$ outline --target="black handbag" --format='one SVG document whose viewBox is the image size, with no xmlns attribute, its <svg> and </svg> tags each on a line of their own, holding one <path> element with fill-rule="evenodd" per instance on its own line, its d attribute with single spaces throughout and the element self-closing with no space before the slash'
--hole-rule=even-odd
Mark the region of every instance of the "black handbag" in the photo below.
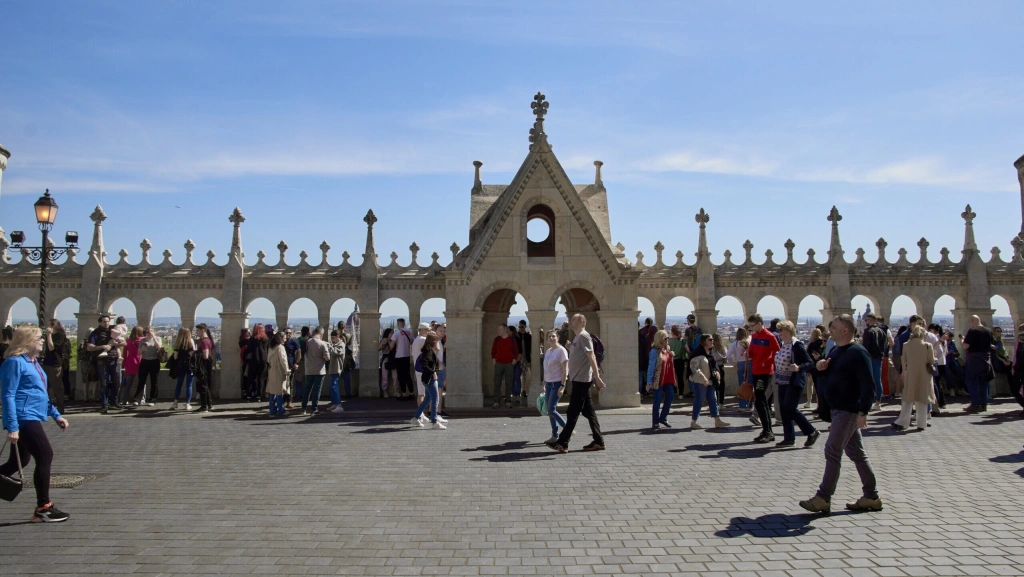
<svg viewBox="0 0 1024 577">
<path fill-rule="evenodd" d="M 20 494 L 24 486 L 24 475 L 20 461 L 20 454 L 17 447 L 17 443 L 10 443 L 18 464 L 18 469 L 20 478 L 16 479 L 0 474 L 0 499 L 11 502 Z M 2 454 L 2 449 L 0 449 L 0 454 Z"/>
</svg>

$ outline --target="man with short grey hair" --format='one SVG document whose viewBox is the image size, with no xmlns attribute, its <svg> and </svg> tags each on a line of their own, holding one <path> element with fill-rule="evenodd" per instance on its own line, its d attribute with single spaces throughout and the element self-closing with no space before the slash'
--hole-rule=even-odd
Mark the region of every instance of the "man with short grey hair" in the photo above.
<svg viewBox="0 0 1024 577">
<path fill-rule="evenodd" d="M 330 346 L 322 340 L 324 329 L 318 326 L 312 331 L 312 335 L 306 343 L 304 356 L 305 388 L 306 395 L 302 401 L 303 415 L 314 415 L 317 411 L 317 406 L 321 393 L 322 386 L 327 364 L 330 360 Z M 309 404 L 310 409 L 306 410 Z"/>
<path fill-rule="evenodd" d="M 569 441 L 581 413 L 589 421 L 594 441 L 582 449 L 585 451 L 596 451 L 605 449 L 603 438 L 597 415 L 592 403 L 591 394 L 591 386 L 595 384 L 600 391 L 607 386 L 601 378 L 594 350 L 592 337 L 586 330 L 586 317 L 581 314 L 575 314 L 570 321 L 571 327 L 576 335 L 570 346 L 568 365 L 568 377 L 572 382 L 571 396 L 564 427 L 557 441 L 552 443 L 546 443 L 549 448 L 561 453 L 567 453 Z"/>
<path fill-rule="evenodd" d="M 810 512 L 830 513 L 832 496 L 838 483 L 843 452 L 854 462 L 863 487 L 863 496 L 856 501 L 847 503 L 847 509 L 855 511 L 878 511 L 882 509 L 882 502 L 877 491 L 876 478 L 864 448 L 861 430 L 867 428 L 867 416 L 874 399 L 874 382 L 870 357 L 862 345 L 854 343 L 856 327 L 851 316 L 844 314 L 837 317 L 830 323 L 829 328 L 836 345 L 825 359 L 817 361 L 816 368 L 823 379 L 824 403 L 830 410 L 831 424 L 824 451 L 826 462 L 823 478 L 815 496 L 798 504 Z"/>
</svg>

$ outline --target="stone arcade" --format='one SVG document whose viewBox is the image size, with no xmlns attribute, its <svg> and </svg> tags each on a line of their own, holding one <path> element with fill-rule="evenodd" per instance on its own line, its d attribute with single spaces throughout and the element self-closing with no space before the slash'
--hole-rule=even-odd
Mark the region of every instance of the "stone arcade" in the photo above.
<svg viewBox="0 0 1024 577">
<path fill-rule="evenodd" d="M 178 302 L 184 325 L 193 326 L 198 303 L 211 296 L 222 303 L 222 359 L 237 359 L 239 346 L 233 336 L 248 324 L 247 306 L 261 296 L 275 304 L 278 325 L 285 325 L 290 304 L 303 296 L 316 304 L 321 325 L 328 325 L 331 305 L 340 298 L 352 298 L 360 309 L 361 368 L 356 380 L 360 396 L 379 396 L 376 347 L 380 329 L 379 304 L 395 296 L 409 304 L 411 326 L 418 324 L 421 304 L 431 298 L 445 298 L 449 340 L 449 407 L 481 407 L 492 385 L 488 344 L 519 294 L 525 299 L 530 326 L 550 328 L 556 317 L 555 307 L 560 297 L 568 313 L 586 312 L 590 331 L 600 335 L 609 353 L 602 367 L 609 387 L 599 394 L 603 406 L 638 406 L 636 337 L 639 296 L 655 304 L 657 325 L 663 325 L 669 300 L 680 295 L 693 301 L 698 322 L 706 329 L 717 325 L 716 302 L 728 295 L 740 300 L 745 314 L 754 311 L 760 298 L 773 294 L 783 302 L 786 317 L 795 321 L 801 299 L 811 294 L 822 299 L 824 320 L 849 312 L 852 295 L 867 295 L 876 311 L 888 318 L 894 298 L 906 294 L 929 319 L 940 296 L 949 294 L 956 300 L 955 324 L 962 332 L 974 313 L 992 325 L 991 296 L 1005 297 L 1015 324 L 1020 321 L 1018 305 L 1024 298 L 1024 241 L 1020 235 L 1012 239 L 1013 254 L 1008 263 L 994 247 L 987 263 L 975 242 L 971 207 L 962 213 L 966 226 L 961 260 L 953 263 L 944 247 L 937 263 L 928 260 L 928 240 L 920 239 L 917 262 L 910 262 L 904 248 L 894 263 L 887 260 L 885 239 L 877 241 L 877 261 L 867 262 L 864 249 L 857 249 L 855 261 L 847 262 L 838 231 L 842 217 L 834 207 L 826 219 L 831 223 L 830 249 L 821 263 L 809 249 L 804 263 L 794 261 L 794 244 L 787 240 L 785 261 L 776 264 L 770 249 L 763 264 L 752 262 L 753 245 L 747 240 L 743 261 L 735 264 L 728 250 L 722 265 L 713 264 L 705 233 L 711 217 L 702 208 L 697 215 L 697 263 L 686 265 L 680 250 L 673 264 L 664 262 L 662 243 L 655 244 L 655 263 L 646 265 L 640 252 L 631 263 L 620 244 L 614 244 L 599 160 L 593 184 L 573 185 L 552 151 L 543 126 L 548 104 L 540 93 L 531 105 L 535 115 L 528 154 L 510 185 L 483 185 L 476 161 L 468 247 L 452 244 L 452 261 L 444 267 L 435 252 L 429 264 L 418 263 L 418 246 L 413 242 L 411 264 L 402 267 L 395 252 L 389 264 L 379 265 L 374 246 L 375 215 L 366 213 L 367 236 L 361 264 L 351 264 L 345 251 L 341 265 L 328 264 L 329 244 L 322 242 L 320 263 L 310 264 L 304 250 L 297 265 L 285 264 L 286 243 L 280 242 L 278 263 L 267 263 L 261 250 L 254 265 L 244 265 L 242 243 L 243 214 L 237 207 L 228 219 L 234 225 L 227 264 L 215 265 L 213 250 L 202 265 L 193 261 L 194 242 L 186 241 L 184 263 L 174 264 L 168 249 L 159 263 L 150 262 L 150 243 L 143 239 L 141 263 L 129 264 L 124 249 L 116 263 L 107 263 L 102 228 L 106 215 L 98 205 L 91 216 L 95 228 L 84 265 L 71 258 L 51 268 L 48 292 L 53 307 L 68 297 L 79 299 L 79 337 L 120 297 L 135 303 L 139 324 L 150 324 L 154 305 L 165 296 Z M 37 299 L 39 270 L 25 259 L 13 264 L 5 251 L 0 258 L 0 312 L 9 320 L 13 303 L 23 297 Z M 540 218 L 549 225 L 549 237 L 537 243 L 526 238 L 527 222 Z M 226 361 L 216 382 L 238 383 L 239 366 Z M 534 370 L 531 396 L 541 391 L 541 370 Z M 236 386 L 218 387 L 221 398 L 238 397 Z M 1015 163 L 1024 196 L 1024 156 Z M 10 246 L 1 229 L 0 246 Z"/>
</svg>

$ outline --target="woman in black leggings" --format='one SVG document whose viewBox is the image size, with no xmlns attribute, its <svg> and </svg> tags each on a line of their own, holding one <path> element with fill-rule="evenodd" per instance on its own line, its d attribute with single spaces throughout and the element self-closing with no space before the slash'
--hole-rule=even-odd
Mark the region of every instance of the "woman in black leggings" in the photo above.
<svg viewBox="0 0 1024 577">
<path fill-rule="evenodd" d="M 46 376 L 36 357 L 44 347 L 40 328 L 33 326 L 25 326 L 17 329 L 6 353 L 6 357 L 0 369 L 0 378 L 3 400 L 2 421 L 4 429 L 8 431 L 7 441 L 12 444 L 8 461 L 0 466 L 0 474 L 9 477 L 29 463 L 30 458 L 34 458 L 36 462 L 33 478 L 37 499 L 32 521 L 59 522 L 67 520 L 70 516 L 55 507 L 49 497 L 50 475 L 53 452 L 43 427 L 48 418 L 52 417 L 63 431 L 69 424 L 59 413 L 48 397 Z"/>
</svg>

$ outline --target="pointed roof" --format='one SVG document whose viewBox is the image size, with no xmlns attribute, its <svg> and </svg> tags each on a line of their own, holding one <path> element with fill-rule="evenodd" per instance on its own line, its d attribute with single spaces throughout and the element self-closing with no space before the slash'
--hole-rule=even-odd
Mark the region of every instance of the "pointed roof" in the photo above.
<svg viewBox="0 0 1024 577">
<path fill-rule="evenodd" d="M 473 191 L 497 193 L 497 197 L 482 216 L 473 224 L 475 234 L 471 235 L 470 244 L 461 252 L 466 257 L 462 267 L 464 279 L 469 280 L 480 267 L 489 250 L 536 171 L 541 170 L 545 171 L 553 183 L 611 278 L 616 278 L 621 271 L 621 265 L 616 259 L 608 238 L 591 213 L 580 193 L 590 186 L 577 187 L 569 179 L 560 163 L 552 151 L 543 130 L 543 116 L 548 107 L 543 95 L 538 93 L 532 106 L 538 118 L 531 132 L 531 150 L 508 187 L 486 186 L 476 183 Z"/>
</svg>

